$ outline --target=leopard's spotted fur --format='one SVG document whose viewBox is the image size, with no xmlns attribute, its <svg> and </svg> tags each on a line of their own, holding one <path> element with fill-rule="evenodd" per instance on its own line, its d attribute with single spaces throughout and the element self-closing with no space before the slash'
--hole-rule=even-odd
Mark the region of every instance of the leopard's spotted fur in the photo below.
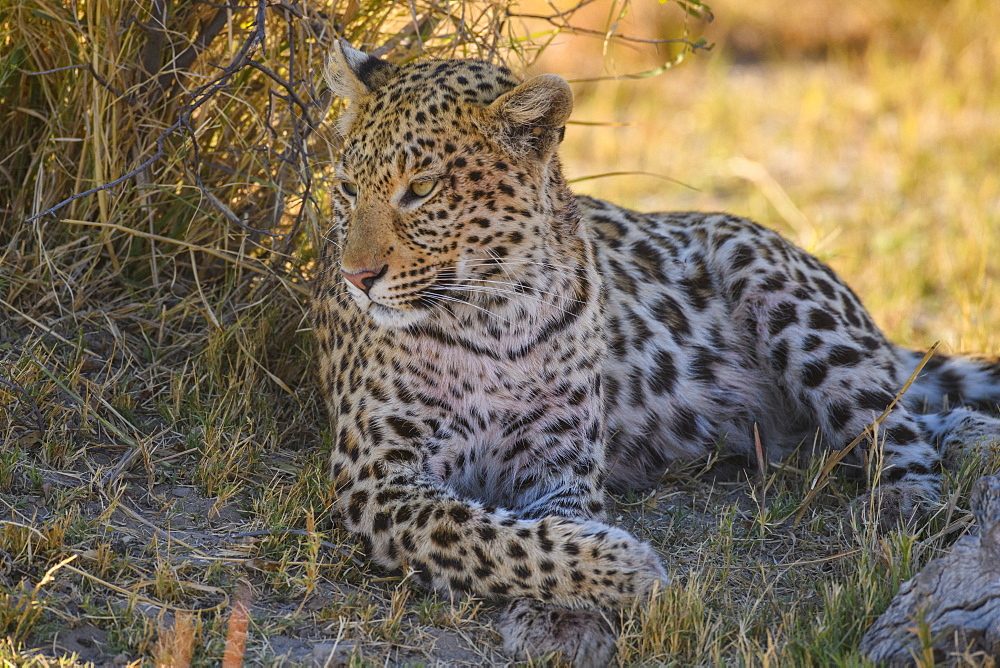
<svg viewBox="0 0 1000 668">
<path fill-rule="evenodd" d="M 860 433 L 888 405 L 921 356 L 888 343 L 851 290 L 823 263 L 756 223 L 723 214 L 641 214 L 569 192 L 555 152 L 572 105 L 570 88 L 559 78 L 545 75 L 521 84 L 505 69 L 474 61 L 430 61 L 399 68 L 343 45 L 332 58 L 330 85 L 352 102 L 340 125 L 345 137 L 332 229 L 314 291 L 313 314 L 321 379 L 335 431 L 333 470 L 345 523 L 367 543 L 372 558 L 388 567 L 408 566 L 428 587 L 489 597 L 526 598 L 569 608 L 613 608 L 647 592 L 666 576 L 653 549 L 604 521 L 604 488 L 645 487 L 655 482 L 671 460 L 701 456 L 716 448 L 751 455 L 755 424 L 771 458 L 780 457 L 819 432 L 825 445 L 839 448 Z M 1000 399 L 1000 365 L 936 356 L 905 399 L 882 424 L 886 450 L 881 485 L 902 515 L 937 494 L 940 456 L 935 444 L 961 434 L 964 441 L 1000 435 L 1000 420 L 953 405 L 990 410 Z"/>
</svg>

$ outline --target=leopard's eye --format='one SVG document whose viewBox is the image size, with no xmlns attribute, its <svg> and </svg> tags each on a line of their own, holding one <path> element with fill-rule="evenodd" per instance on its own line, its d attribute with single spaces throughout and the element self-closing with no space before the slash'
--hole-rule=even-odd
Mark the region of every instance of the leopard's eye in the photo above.
<svg viewBox="0 0 1000 668">
<path fill-rule="evenodd" d="M 431 193 L 436 185 L 436 181 L 415 181 L 410 186 L 410 190 L 412 194 L 418 197 L 425 197 Z"/>
<path fill-rule="evenodd" d="M 357 184 L 347 181 L 340 181 L 341 189 L 347 196 L 352 198 L 357 196 L 358 192 Z"/>
</svg>

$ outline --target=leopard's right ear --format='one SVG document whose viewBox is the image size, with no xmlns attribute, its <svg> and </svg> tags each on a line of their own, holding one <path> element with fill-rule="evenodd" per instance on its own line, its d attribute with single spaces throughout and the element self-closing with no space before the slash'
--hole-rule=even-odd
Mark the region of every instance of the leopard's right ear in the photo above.
<svg viewBox="0 0 1000 668">
<path fill-rule="evenodd" d="M 335 45 L 334 50 L 327 63 L 325 78 L 334 95 L 354 101 L 369 95 L 398 74 L 399 67 L 393 64 L 355 49 L 345 40 L 339 40 Z"/>
<path fill-rule="evenodd" d="M 564 134 L 564 126 L 573 108 L 573 94 L 568 82 L 552 74 L 543 74 L 532 78 L 500 96 L 481 112 L 480 117 L 486 132 L 515 154 L 531 151 L 546 159 L 555 151 Z"/>
</svg>

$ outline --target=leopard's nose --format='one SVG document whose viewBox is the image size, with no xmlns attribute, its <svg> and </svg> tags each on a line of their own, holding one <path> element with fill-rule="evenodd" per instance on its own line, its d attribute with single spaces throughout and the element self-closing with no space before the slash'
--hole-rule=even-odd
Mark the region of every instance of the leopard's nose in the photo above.
<svg viewBox="0 0 1000 668">
<path fill-rule="evenodd" d="M 356 272 L 349 272 L 342 269 L 341 272 L 345 279 L 355 286 L 363 291 L 367 295 L 377 280 L 381 279 L 387 272 L 388 266 L 387 264 L 378 270 L 366 269 Z"/>
</svg>

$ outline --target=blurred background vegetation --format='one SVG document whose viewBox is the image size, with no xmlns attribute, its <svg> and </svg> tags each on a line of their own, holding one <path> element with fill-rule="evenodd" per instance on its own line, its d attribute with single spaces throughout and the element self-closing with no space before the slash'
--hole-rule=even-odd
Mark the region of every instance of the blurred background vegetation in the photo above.
<svg viewBox="0 0 1000 668">
<path fill-rule="evenodd" d="M 0 660 L 23 661 L 33 647 L 61 648 L 92 660 L 143 661 L 180 636 L 164 611 L 195 610 L 195 663 L 217 663 L 225 644 L 227 596 L 248 572 L 257 587 L 256 635 L 348 633 L 357 653 L 382 663 L 401 642 L 457 627 L 475 662 L 497 659 L 488 620 L 473 602 L 454 609 L 397 578 L 375 578 L 335 523 L 323 452 L 330 439 L 313 384 L 305 295 L 317 248 L 328 222 L 326 191 L 337 144 L 328 121 L 339 109 L 320 84 L 324 57 L 337 37 L 400 62 L 428 56 L 503 59 L 519 71 L 558 73 L 573 82 L 577 103 L 563 148 L 564 164 L 578 191 L 644 210 L 726 210 L 774 227 L 834 266 L 861 296 L 891 337 L 920 349 L 940 338 L 945 350 L 1000 351 L 1000 44 L 992 33 L 1000 18 L 997 0 L 740 1 L 601 0 L 527 3 L 348 0 L 185 2 L 174 0 L 0 0 L 0 639 Z M 622 502 L 624 521 L 664 551 L 667 563 L 691 566 L 680 588 L 626 629 L 620 655 L 631 662 L 851 662 L 861 632 L 905 576 L 965 524 L 949 525 L 923 550 L 901 536 L 870 559 L 836 523 L 850 494 L 833 493 L 796 535 L 786 536 L 747 512 L 748 485 L 737 502 L 687 479 L 660 497 Z M 807 472 L 783 472 L 792 479 L 771 489 L 767 513 L 794 507 L 809 484 Z M 713 564 L 752 563 L 758 558 L 793 565 L 782 571 L 712 571 Z M 258 641 L 254 657 L 273 657 L 277 649 Z M 260 533 L 222 544 L 219 538 L 253 530 Z M 119 179 L 112 187 L 59 203 Z M 426 656 L 457 662 L 459 654 Z"/>
</svg>

